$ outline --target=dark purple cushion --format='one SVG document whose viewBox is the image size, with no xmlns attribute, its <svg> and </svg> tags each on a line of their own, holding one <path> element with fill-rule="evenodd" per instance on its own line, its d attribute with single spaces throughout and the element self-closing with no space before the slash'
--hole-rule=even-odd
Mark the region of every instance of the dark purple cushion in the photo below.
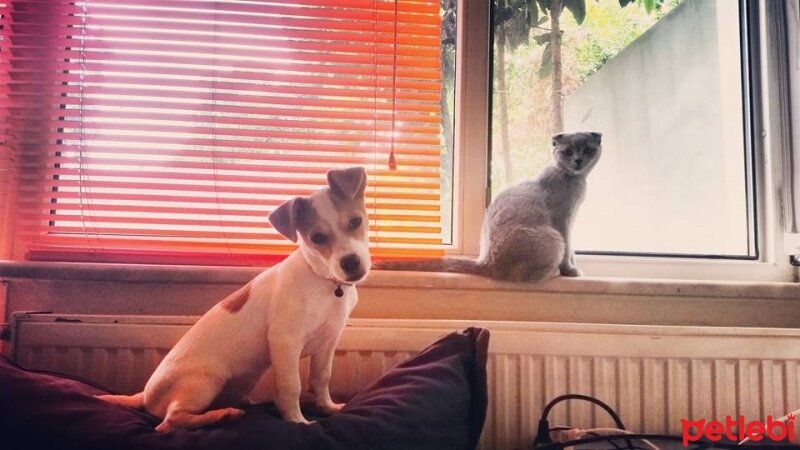
<svg viewBox="0 0 800 450">
<path fill-rule="evenodd" d="M 168 433 L 158 433 L 153 430 L 159 420 L 143 412 L 101 401 L 92 397 L 105 391 L 80 381 L 44 373 L 27 371 L 4 359 L 0 360 L 0 447 L 12 449 L 162 449 L 261 449 L 475 449 L 483 426 L 487 404 L 486 363 L 489 334 L 486 330 L 471 328 L 444 337 L 422 352 L 394 368 L 349 401 L 343 411 L 331 417 L 321 417 L 313 409 L 303 408 L 308 417 L 319 417 L 317 422 L 309 426 L 290 423 L 281 420 L 272 404 L 250 406 L 241 420 L 200 430 L 178 430 Z"/>
</svg>

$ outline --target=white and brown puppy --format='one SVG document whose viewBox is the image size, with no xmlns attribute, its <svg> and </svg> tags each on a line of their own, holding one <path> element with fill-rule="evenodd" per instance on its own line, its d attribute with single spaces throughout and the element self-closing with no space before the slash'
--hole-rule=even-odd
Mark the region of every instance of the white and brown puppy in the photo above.
<svg viewBox="0 0 800 450">
<path fill-rule="evenodd" d="M 365 278 L 371 264 L 368 246 L 368 225 L 364 199 L 366 174 L 363 168 L 343 169 L 328 172 L 328 186 L 307 197 L 298 197 L 284 203 L 268 217 L 277 231 L 300 246 L 282 262 L 262 272 L 249 283 L 214 306 L 184 335 L 162 361 L 147 383 L 143 392 L 130 396 L 101 396 L 105 400 L 142 409 L 163 419 L 155 430 L 166 431 L 174 427 L 196 428 L 240 416 L 244 412 L 235 407 L 245 402 L 249 393 L 267 368 L 272 367 L 275 373 L 276 403 L 284 420 L 308 424 L 299 407 L 300 386 L 299 359 L 310 355 L 309 385 L 318 406 L 330 413 L 337 412 L 343 405 L 332 402 L 329 387 L 334 350 L 346 321 L 357 300 L 355 284 Z"/>
</svg>

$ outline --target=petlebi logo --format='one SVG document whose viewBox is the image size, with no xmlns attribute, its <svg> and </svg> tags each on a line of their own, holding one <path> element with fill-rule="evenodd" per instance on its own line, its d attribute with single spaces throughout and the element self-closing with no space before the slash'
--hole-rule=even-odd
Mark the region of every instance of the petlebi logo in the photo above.
<svg viewBox="0 0 800 450">
<path fill-rule="evenodd" d="M 690 442 L 694 442 L 704 439 L 716 442 L 725 438 L 733 442 L 740 442 L 747 439 L 753 442 L 759 442 L 765 440 L 780 442 L 787 439 L 793 443 L 797 442 L 795 434 L 795 416 L 791 414 L 782 419 L 774 420 L 772 416 L 768 416 L 765 422 L 757 420 L 746 422 L 742 415 L 735 419 L 726 415 L 724 423 L 717 420 L 706 421 L 706 418 L 695 420 L 681 419 L 683 446 L 687 447 Z"/>
</svg>

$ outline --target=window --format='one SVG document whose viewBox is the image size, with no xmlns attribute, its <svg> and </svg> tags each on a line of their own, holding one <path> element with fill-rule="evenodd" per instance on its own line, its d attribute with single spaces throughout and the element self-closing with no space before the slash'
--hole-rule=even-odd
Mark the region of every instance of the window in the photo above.
<svg viewBox="0 0 800 450">
<path fill-rule="evenodd" d="M 746 18 L 742 3 L 727 0 L 577 1 L 518 2 L 513 0 L 497 0 L 494 13 L 494 67 L 492 137 L 492 192 L 494 196 L 508 185 L 535 175 L 549 160 L 550 135 L 563 131 L 602 131 L 605 151 L 589 179 L 588 193 L 573 230 L 576 248 L 584 253 L 675 256 L 754 259 L 758 257 L 750 123 L 749 82 L 747 71 Z M 560 15 L 541 7 L 562 4 L 566 7 Z"/>
<path fill-rule="evenodd" d="M 137 261 L 247 262 L 260 260 L 260 254 L 289 251 L 285 241 L 270 228 L 266 218 L 271 209 L 292 196 L 308 194 L 323 185 L 327 169 L 363 164 L 371 175 L 367 200 L 376 255 L 436 254 L 451 235 L 455 1 L 401 0 L 184 1 L 180 2 L 100 0 L 49 2 L 18 0 L 3 5 L 3 109 L 6 121 L 3 150 L 13 153 L 16 164 L 16 231 L 31 259 L 117 260 L 127 254 Z"/>
<path fill-rule="evenodd" d="M 575 228 L 580 264 L 589 275 L 786 280 L 794 273 L 785 261 L 780 195 L 785 194 L 786 133 L 774 124 L 789 120 L 773 109 L 781 94 L 770 85 L 777 75 L 772 3 L 718 0 L 484 0 L 364 0 L 230 1 L 188 0 L 179 2 L 100 0 L 70 1 L 0 0 L 0 124 L 0 192 L 5 224 L 15 223 L 15 257 L 169 262 L 256 263 L 264 256 L 290 250 L 265 222 L 270 209 L 291 196 L 314 191 L 327 169 L 363 163 L 371 173 L 370 208 L 376 254 L 406 256 L 448 253 L 475 255 L 485 202 L 510 183 L 535 174 L 547 160 L 549 135 L 559 129 L 596 129 L 604 133 L 604 154 L 594 173 Z M 553 97 L 554 54 L 561 55 L 560 97 Z M 563 4 L 556 35 L 550 5 Z M 696 269 L 714 259 L 713 273 Z M 552 37 L 560 36 L 561 51 L 554 51 Z"/>
</svg>

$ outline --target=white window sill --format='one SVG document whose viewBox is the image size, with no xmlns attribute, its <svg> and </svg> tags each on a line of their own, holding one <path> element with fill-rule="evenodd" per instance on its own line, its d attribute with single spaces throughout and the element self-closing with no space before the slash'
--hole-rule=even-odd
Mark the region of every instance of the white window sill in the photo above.
<svg viewBox="0 0 800 450">
<path fill-rule="evenodd" d="M 360 290 L 362 300 L 354 317 L 383 318 L 490 320 L 590 323 L 610 323 L 656 325 L 764 327 L 800 328 L 800 284 L 772 282 L 752 282 L 626 279 L 620 278 L 555 278 L 539 284 L 523 284 L 499 282 L 472 276 L 456 274 L 427 274 L 404 272 L 375 272 Z"/>
<path fill-rule="evenodd" d="M 499 282 L 479 277 L 459 274 L 374 271 L 359 288 L 360 302 L 353 314 L 354 318 L 534 321 L 544 322 L 613 323 L 658 325 L 695 325 L 797 328 L 800 324 L 800 283 L 631 279 L 582 277 L 569 279 L 559 277 L 537 284 Z M 232 287 L 245 283 L 262 270 L 258 268 L 170 266 L 0 262 L 0 279 L 21 283 L 17 289 L 9 289 L 9 307 L 83 312 L 106 313 L 131 310 L 130 299 L 140 299 L 134 292 L 146 284 L 148 292 L 164 291 L 164 298 L 176 302 L 194 302 L 174 307 L 174 313 L 166 302 L 143 298 L 134 310 L 146 314 L 200 314 Z M 13 295 L 33 297 L 33 289 L 38 299 L 14 302 Z M 112 291 L 120 304 L 115 307 L 103 289 Z M 59 296 L 59 302 L 40 299 Z M 93 294 L 102 300 L 85 299 Z M 77 306 L 52 307 L 72 303 Z"/>
<path fill-rule="evenodd" d="M 476 276 L 446 273 L 376 271 L 371 272 L 368 280 L 363 283 L 363 287 L 378 288 L 382 287 L 457 290 L 500 291 L 514 291 L 524 293 L 549 293 L 615 295 L 698 297 L 725 298 L 755 297 L 775 299 L 796 299 L 800 302 L 800 284 L 779 282 L 724 281 L 623 278 L 599 277 L 580 277 L 576 278 L 556 277 L 540 283 L 516 283 L 496 281 Z"/>
</svg>

